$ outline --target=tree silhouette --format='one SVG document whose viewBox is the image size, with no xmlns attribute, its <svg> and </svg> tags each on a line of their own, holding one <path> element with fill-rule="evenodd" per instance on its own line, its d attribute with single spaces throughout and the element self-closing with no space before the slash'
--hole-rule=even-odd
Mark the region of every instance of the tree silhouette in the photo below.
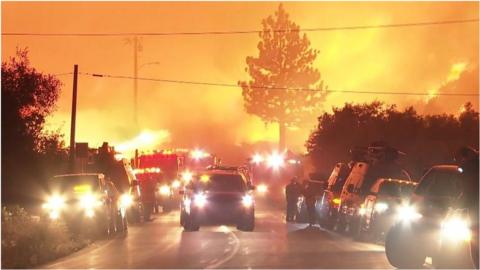
<svg viewBox="0 0 480 270">
<path fill-rule="evenodd" d="M 247 71 L 251 78 L 249 81 L 239 81 L 244 99 L 244 105 L 247 112 L 258 116 L 265 122 L 275 122 L 279 124 L 279 149 L 285 149 L 285 137 L 286 127 L 297 125 L 319 108 L 326 95 L 318 70 L 312 66 L 319 52 L 310 47 L 310 42 L 305 34 L 301 36 L 299 30 L 299 26 L 292 22 L 281 3 L 274 16 L 270 16 L 262 21 L 263 29 L 259 35 L 261 39 L 258 45 L 258 57 L 246 57 Z M 301 90 L 314 88 L 319 91 Z"/>
<path fill-rule="evenodd" d="M 479 114 L 472 109 L 472 105 L 467 102 L 463 113 L 458 116 L 444 114 L 432 115 L 419 115 L 411 106 L 400 112 L 395 106 L 388 106 L 379 102 L 374 102 L 369 104 L 347 104 L 342 108 L 334 108 L 332 113 L 325 113 L 318 118 L 318 126 L 311 134 L 306 146 L 310 156 L 320 172 L 326 172 L 331 171 L 336 162 L 347 162 L 352 158 L 348 150 L 368 145 L 374 141 L 383 141 L 407 154 L 401 161 L 406 168 L 418 179 L 426 169 L 435 164 L 452 163 L 453 154 L 458 147 L 465 146 L 471 146 L 478 149 L 479 127 Z"/>
<path fill-rule="evenodd" d="M 59 96 L 61 82 L 53 76 L 40 73 L 30 66 L 27 49 L 17 49 L 17 54 L 7 62 L 2 62 L 1 73 L 2 78 L 1 82 L 2 128 L 1 138 L 2 142 L 2 195 L 7 195 L 8 199 L 2 196 L 2 200 L 9 199 L 15 195 L 9 192 L 22 190 L 30 180 L 37 181 L 43 177 L 42 170 L 50 166 L 45 167 L 45 160 L 51 160 L 58 163 L 58 158 L 66 154 L 61 149 L 63 145 L 61 136 L 54 133 L 44 133 L 43 129 L 46 117 L 55 109 L 55 104 Z"/>
</svg>

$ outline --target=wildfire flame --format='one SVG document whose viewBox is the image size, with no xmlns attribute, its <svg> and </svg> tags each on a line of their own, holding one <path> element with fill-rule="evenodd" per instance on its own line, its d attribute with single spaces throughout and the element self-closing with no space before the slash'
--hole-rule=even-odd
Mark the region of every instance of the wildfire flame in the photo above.
<svg viewBox="0 0 480 270">
<path fill-rule="evenodd" d="M 133 153 L 137 149 L 153 149 L 157 148 L 164 143 L 168 142 L 170 139 L 170 133 L 166 130 L 150 131 L 152 130 L 143 130 L 141 133 L 132 139 L 126 141 L 119 144 L 115 147 L 118 152 L 125 153 Z"/>
</svg>

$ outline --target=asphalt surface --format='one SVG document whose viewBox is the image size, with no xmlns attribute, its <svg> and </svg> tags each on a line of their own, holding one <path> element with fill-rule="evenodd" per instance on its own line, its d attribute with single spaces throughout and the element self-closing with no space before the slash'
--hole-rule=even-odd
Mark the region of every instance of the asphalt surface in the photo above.
<svg viewBox="0 0 480 270">
<path fill-rule="evenodd" d="M 80 251 L 41 267 L 42 268 L 392 268 L 385 256 L 383 246 L 366 243 L 360 243 L 318 227 L 308 228 L 306 224 L 285 224 L 283 210 L 256 203 L 256 227 L 254 232 L 240 232 L 233 226 L 218 225 L 201 227 L 199 232 L 184 232 L 179 223 L 179 211 L 157 215 L 152 222 L 130 226 L 128 233 L 124 235 L 118 235 L 112 239 L 99 241 Z"/>
</svg>

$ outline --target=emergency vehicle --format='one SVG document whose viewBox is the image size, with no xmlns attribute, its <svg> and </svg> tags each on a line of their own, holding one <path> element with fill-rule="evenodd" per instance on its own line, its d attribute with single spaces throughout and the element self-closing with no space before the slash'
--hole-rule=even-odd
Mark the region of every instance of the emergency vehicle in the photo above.
<svg viewBox="0 0 480 270">
<path fill-rule="evenodd" d="M 136 178 L 140 187 L 149 188 L 155 188 L 154 210 L 158 211 L 160 206 L 164 212 L 167 212 L 177 205 L 175 198 L 176 198 L 174 190 L 180 188 L 181 185 L 177 178 L 179 165 L 178 164 L 178 156 L 177 154 L 167 150 L 149 153 L 144 153 L 135 157 L 135 168 L 134 170 Z M 142 192 L 146 195 L 149 191 Z"/>
</svg>

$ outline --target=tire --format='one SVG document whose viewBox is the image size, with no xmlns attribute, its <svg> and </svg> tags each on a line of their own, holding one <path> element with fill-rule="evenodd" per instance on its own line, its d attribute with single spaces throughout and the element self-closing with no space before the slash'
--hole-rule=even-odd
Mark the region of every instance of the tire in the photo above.
<svg viewBox="0 0 480 270">
<path fill-rule="evenodd" d="M 359 237 L 360 233 L 360 217 L 352 217 L 349 223 L 348 224 L 348 235 L 354 238 L 354 239 Z"/>
<path fill-rule="evenodd" d="M 390 264 L 397 268 L 408 269 L 417 268 L 422 268 L 426 257 L 425 252 L 422 247 L 417 247 L 421 242 L 410 227 L 406 227 L 399 223 L 390 228 L 390 229 L 387 233 L 385 243 L 385 250 L 387 258 Z M 415 243 L 416 248 L 412 248 L 412 243 Z"/>
<path fill-rule="evenodd" d="M 198 223 L 199 222 L 196 222 L 194 217 L 190 216 L 185 218 L 184 227 L 185 231 L 193 232 L 194 231 L 198 231 L 200 227 Z"/>
<path fill-rule="evenodd" d="M 250 232 L 254 230 L 255 224 L 255 222 L 254 213 L 253 213 L 249 215 L 242 220 L 240 222 L 237 226 L 237 229 L 242 231 L 246 231 Z"/>
<path fill-rule="evenodd" d="M 127 215 L 123 216 L 122 215 L 120 210 L 117 216 L 116 228 L 116 232 L 118 232 L 125 233 L 128 229 Z"/>
<path fill-rule="evenodd" d="M 338 213 L 336 219 L 334 226 L 333 226 L 335 231 L 340 233 L 344 233 L 346 230 L 346 226 L 347 228 L 345 221 L 344 215 L 342 213 Z"/>
<path fill-rule="evenodd" d="M 180 224 L 181 226 L 185 226 L 186 214 L 183 209 L 182 211 L 181 209 L 180 216 Z"/>
</svg>

